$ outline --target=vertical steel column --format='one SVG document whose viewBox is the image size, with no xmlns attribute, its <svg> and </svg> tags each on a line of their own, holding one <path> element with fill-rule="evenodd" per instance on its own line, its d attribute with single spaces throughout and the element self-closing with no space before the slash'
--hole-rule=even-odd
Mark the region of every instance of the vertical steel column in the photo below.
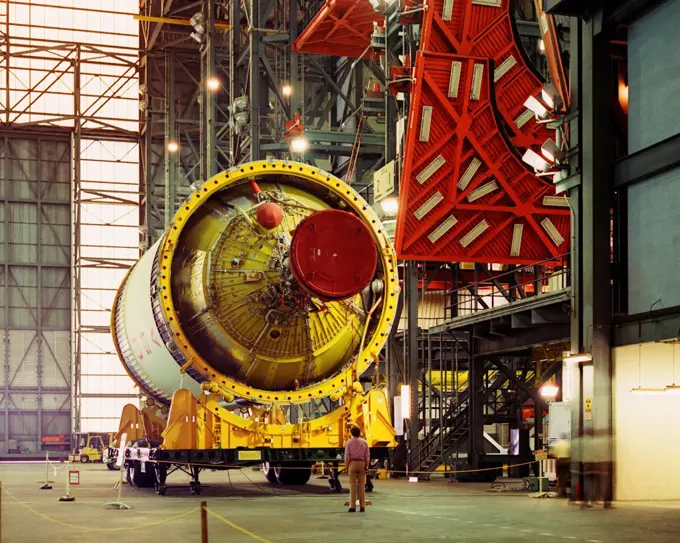
<svg viewBox="0 0 680 543">
<path fill-rule="evenodd" d="M 4 329 L 3 333 L 4 339 L 4 419 L 5 443 L 5 452 L 9 453 L 9 412 L 10 360 L 10 338 L 9 333 L 10 321 L 9 298 L 9 265 L 10 235 L 9 212 L 10 177 L 9 156 L 9 139 L 6 135 L 4 138 L 3 156 L 4 166 L 3 170 L 4 174 L 4 200 L 3 204 L 4 226 L 4 307 Z"/>
<path fill-rule="evenodd" d="M 250 0 L 250 22 L 249 35 L 250 55 L 249 62 L 250 94 L 249 98 L 250 114 L 250 160 L 257 160 L 261 159 L 260 144 L 260 72 L 259 66 L 260 62 L 260 43 L 259 30 L 261 25 L 260 16 L 260 0 Z"/>
<path fill-rule="evenodd" d="M 39 138 L 37 141 L 36 210 L 37 247 L 36 280 L 37 293 L 36 298 L 36 315 L 37 371 L 37 450 L 41 451 L 42 423 L 43 407 L 42 403 L 43 397 L 42 391 L 43 383 L 43 323 L 42 290 L 42 267 L 41 263 L 43 258 L 42 243 L 42 184 L 50 182 L 44 179 L 43 170 L 43 166 L 41 158 L 42 154 L 42 142 Z"/>
<path fill-rule="evenodd" d="M 229 110 L 230 119 L 229 128 L 229 150 L 230 166 L 235 166 L 237 162 L 238 153 L 237 140 L 237 130 L 233 108 L 234 101 L 241 95 L 241 90 L 238 64 L 238 60 L 240 51 L 241 33 L 241 1 L 232 1 L 230 4 L 230 17 L 231 27 L 229 33 L 229 75 L 230 79 L 229 84 L 229 98 L 231 107 Z"/>
<path fill-rule="evenodd" d="M 217 174 L 216 120 L 216 94 L 220 89 L 212 90 L 208 89 L 207 82 L 210 78 L 216 77 L 215 62 L 215 0 L 204 0 L 205 20 L 205 42 L 202 52 L 202 58 L 203 76 L 200 81 L 203 99 L 200 106 L 204 111 L 204 124 L 202 128 L 204 132 L 204 140 L 202 144 L 204 151 L 205 169 L 201 180 L 205 180 Z"/>
<path fill-rule="evenodd" d="M 582 268 L 582 324 L 581 333 L 582 345 L 593 354 L 593 380 L 592 425 L 594 432 L 602 436 L 611 435 L 612 401 L 611 336 L 612 306 L 610 251 L 610 216 L 613 172 L 612 167 L 613 144 L 611 129 L 611 96 L 614 96 L 612 59 L 609 54 L 609 36 L 607 31 L 599 28 L 597 16 L 583 23 L 582 57 L 580 105 L 581 137 L 581 150 L 580 158 L 582 175 L 581 198 L 582 213 L 579 217 L 582 237 L 580 264 Z"/>
<path fill-rule="evenodd" d="M 296 112 L 300 112 L 302 122 L 304 125 L 304 90 L 300 85 L 298 69 L 298 54 L 290 49 L 290 78 L 289 83 L 292 89 L 292 93 L 290 97 L 290 106 L 291 118 L 294 118 Z M 293 44 L 298 36 L 298 19 L 297 0 L 289 0 L 290 5 L 289 22 L 289 44 Z"/>
<path fill-rule="evenodd" d="M 469 437 L 468 462 L 475 469 L 480 466 L 481 457 L 484 451 L 484 422 L 483 418 L 484 410 L 482 391 L 484 370 L 486 362 L 483 358 L 476 358 L 472 356 L 469 361 L 468 393 L 469 401 L 468 414 L 469 412 Z"/>
<path fill-rule="evenodd" d="M 408 355 L 407 362 L 408 370 L 407 377 L 411 393 L 411 400 L 409 426 L 409 447 L 410 451 L 415 450 L 418 442 L 418 425 L 419 421 L 418 402 L 418 373 L 419 369 L 418 352 L 419 348 L 418 341 L 419 332 L 418 325 L 418 267 L 416 261 L 409 261 L 406 263 L 407 285 L 407 341 Z M 412 462 L 417 459 L 411 459 Z M 411 468 L 415 467 L 410 464 Z"/>
<path fill-rule="evenodd" d="M 81 165 L 81 79 L 80 68 L 81 48 L 77 45 L 74 66 L 74 128 L 72 136 L 72 149 L 71 153 L 72 169 L 72 216 L 73 220 L 72 235 L 72 297 L 72 373 L 72 418 L 73 422 L 72 435 L 81 431 L 80 394 L 81 356 L 82 350 L 80 284 L 81 275 L 80 250 L 80 226 L 81 222 L 80 203 Z"/>
<path fill-rule="evenodd" d="M 175 212 L 177 196 L 177 157 L 181 150 L 170 151 L 169 147 L 170 141 L 178 144 L 176 132 L 175 76 L 175 53 L 168 50 L 165 54 L 165 137 L 164 164 L 165 168 L 164 175 L 165 186 L 164 195 L 164 226 L 165 230 L 169 229 Z M 151 130 L 151 126 L 147 123 L 147 131 Z"/>
<path fill-rule="evenodd" d="M 570 257 L 571 279 L 571 341 L 570 352 L 579 353 L 582 349 L 582 268 L 580 264 L 581 246 L 581 230 L 580 226 L 581 206 L 581 189 L 579 185 L 570 191 L 571 215 L 571 253 Z M 571 404 L 572 449 L 570 500 L 577 499 L 577 488 L 582 488 L 579 483 L 580 465 L 576 459 L 579 453 L 575 445 L 580 436 L 580 407 L 582 403 L 580 385 L 581 374 L 578 367 L 563 364 L 563 382 L 568 383 L 569 387 L 563 390 L 563 400 Z M 581 106 L 581 59 L 582 25 L 579 19 L 573 17 L 570 21 L 570 72 L 571 106 L 573 111 L 578 111 Z M 570 143 L 571 149 L 578 149 L 580 142 L 580 120 L 574 119 L 569 123 Z M 575 175 L 580 172 L 580 166 L 571 161 L 570 174 Z"/>
</svg>

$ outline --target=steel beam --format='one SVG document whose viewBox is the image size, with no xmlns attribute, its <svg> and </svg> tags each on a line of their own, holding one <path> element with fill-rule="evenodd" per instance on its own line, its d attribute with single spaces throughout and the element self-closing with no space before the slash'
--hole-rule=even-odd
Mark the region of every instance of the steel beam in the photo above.
<svg viewBox="0 0 680 543">
<path fill-rule="evenodd" d="M 407 308 L 407 348 L 408 352 L 407 361 L 408 369 L 407 376 L 410 387 L 411 397 L 409 428 L 409 450 L 413 451 L 418 445 L 418 429 L 419 371 L 419 346 L 418 342 L 419 336 L 418 309 L 418 267 L 416 262 L 410 261 L 406 264 L 407 286 L 406 296 Z"/>
<path fill-rule="evenodd" d="M 618 161 L 614 166 L 614 188 L 619 189 L 644 181 L 652 177 L 680 166 L 680 133 L 626 157 Z"/>
<path fill-rule="evenodd" d="M 169 147 L 171 142 L 178 144 L 176 129 L 176 120 L 175 115 L 176 111 L 175 96 L 175 53 L 169 50 L 165 55 L 165 122 L 164 177 L 164 229 L 166 230 L 170 228 L 176 205 L 177 193 L 177 157 L 180 152 L 179 148 L 175 151 L 170 151 Z"/>
</svg>

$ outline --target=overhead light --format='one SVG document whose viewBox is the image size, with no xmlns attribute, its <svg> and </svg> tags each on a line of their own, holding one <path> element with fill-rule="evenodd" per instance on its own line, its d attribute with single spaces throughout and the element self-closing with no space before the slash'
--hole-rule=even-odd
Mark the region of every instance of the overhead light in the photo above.
<svg viewBox="0 0 680 543">
<path fill-rule="evenodd" d="M 401 413 L 402 417 L 410 419 L 411 415 L 411 394 L 410 385 L 402 384 L 401 387 Z"/>
<path fill-rule="evenodd" d="M 666 387 L 665 390 L 666 393 L 676 395 L 680 395 L 680 386 L 674 384 Z"/>
<path fill-rule="evenodd" d="M 553 163 L 564 160 L 565 154 L 557 145 L 552 139 L 547 139 L 541 147 L 541 152 L 543 156 Z"/>
<path fill-rule="evenodd" d="M 173 141 L 169 141 L 167 144 L 167 150 L 172 153 L 176 152 L 179 148 L 179 146 L 177 142 Z"/>
<path fill-rule="evenodd" d="M 292 95 L 293 91 L 292 85 L 286 84 L 282 86 L 282 94 L 286 97 L 288 97 Z"/>
<path fill-rule="evenodd" d="M 558 395 L 559 391 L 559 387 L 553 384 L 545 384 L 540 389 L 540 396 L 544 398 L 553 399 Z"/>
<path fill-rule="evenodd" d="M 590 362 L 593 360 L 591 353 L 579 353 L 577 354 L 571 354 L 567 357 L 562 360 L 569 364 L 576 364 Z"/>
<path fill-rule="evenodd" d="M 546 48 L 545 47 L 545 43 L 543 39 L 539 39 L 538 45 L 539 47 L 539 51 L 543 53 L 545 53 Z"/>
<path fill-rule="evenodd" d="M 218 78 L 214 77 L 210 77 L 207 81 L 207 88 L 212 91 L 217 91 L 220 87 L 220 81 Z"/>
<path fill-rule="evenodd" d="M 632 389 L 631 389 L 630 393 L 636 395 L 662 395 L 666 394 L 666 389 L 660 388 L 649 388 L 637 387 Z"/>
<path fill-rule="evenodd" d="M 543 103 L 533 96 L 531 96 L 525 101 L 524 106 L 534 112 L 535 115 L 541 118 L 544 118 L 548 116 L 548 110 Z"/>
<path fill-rule="evenodd" d="M 192 32 L 190 35 L 191 38 L 198 43 L 202 43 L 203 39 L 203 34 L 198 33 L 196 32 Z"/>
<path fill-rule="evenodd" d="M 380 201 L 380 205 L 385 214 L 390 215 L 396 215 L 398 210 L 398 204 L 399 206 L 398 198 L 394 197 L 390 197 Z"/>
<path fill-rule="evenodd" d="M 307 150 L 309 146 L 308 141 L 303 135 L 299 137 L 295 137 L 290 140 L 290 146 L 292 151 L 296 153 L 303 153 Z"/>
<path fill-rule="evenodd" d="M 527 149 L 522 158 L 523 161 L 533 167 L 536 171 L 543 172 L 547 171 L 550 167 L 550 164 L 543 158 L 531 149 Z"/>
<path fill-rule="evenodd" d="M 198 12 L 193 15 L 189 21 L 191 25 L 199 34 L 204 34 L 206 28 L 203 26 L 204 20 L 202 12 Z"/>
</svg>

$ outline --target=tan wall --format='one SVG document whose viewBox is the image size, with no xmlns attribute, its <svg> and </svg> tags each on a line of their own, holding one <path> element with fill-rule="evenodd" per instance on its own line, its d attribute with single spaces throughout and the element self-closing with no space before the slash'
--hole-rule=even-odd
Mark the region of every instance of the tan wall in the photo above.
<svg viewBox="0 0 680 543">
<path fill-rule="evenodd" d="M 613 452 L 615 464 L 615 500 L 663 500 L 680 499 L 680 395 L 638 395 L 629 393 L 633 387 L 663 388 L 673 382 L 673 351 L 675 347 L 676 377 L 680 381 L 680 346 L 660 343 L 645 343 L 641 347 L 637 345 L 615 348 L 613 352 L 614 383 L 613 390 L 615 443 Z"/>
</svg>

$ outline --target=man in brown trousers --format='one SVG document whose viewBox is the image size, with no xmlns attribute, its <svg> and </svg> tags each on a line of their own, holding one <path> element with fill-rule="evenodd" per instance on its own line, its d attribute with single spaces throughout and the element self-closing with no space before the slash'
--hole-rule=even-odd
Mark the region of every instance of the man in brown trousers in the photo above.
<svg viewBox="0 0 680 543">
<path fill-rule="evenodd" d="M 348 512 L 356 512 L 357 491 L 358 491 L 360 504 L 360 512 L 364 512 L 366 504 L 365 490 L 366 478 L 370 457 L 370 450 L 366 441 L 359 436 L 361 432 L 359 427 L 355 425 L 350 430 L 353 437 L 346 443 L 344 460 L 349 474 L 350 494 L 349 508 Z"/>
</svg>

